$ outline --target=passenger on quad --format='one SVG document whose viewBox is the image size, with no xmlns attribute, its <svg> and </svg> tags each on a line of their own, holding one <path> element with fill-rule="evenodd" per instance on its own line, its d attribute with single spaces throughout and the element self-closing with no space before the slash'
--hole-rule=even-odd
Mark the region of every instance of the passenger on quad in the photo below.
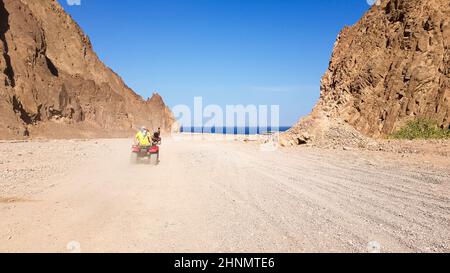
<svg viewBox="0 0 450 273">
<path fill-rule="evenodd" d="M 161 137 L 161 128 L 158 128 L 158 131 L 153 134 L 152 141 L 154 143 L 156 143 L 160 145 L 162 140 Z"/>
</svg>

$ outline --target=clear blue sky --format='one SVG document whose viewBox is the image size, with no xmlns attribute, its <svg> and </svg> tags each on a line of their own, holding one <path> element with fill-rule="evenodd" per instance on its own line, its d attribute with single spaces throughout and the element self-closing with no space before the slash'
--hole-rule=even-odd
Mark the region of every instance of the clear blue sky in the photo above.
<svg viewBox="0 0 450 273">
<path fill-rule="evenodd" d="M 286 126 L 294 124 L 300 117 L 309 113 L 319 96 L 320 80 L 327 68 L 337 34 L 346 25 L 353 25 L 370 8 L 366 0 L 191 0 L 81 0 L 81 6 L 68 6 L 66 0 L 58 0 L 80 25 L 90 38 L 100 59 L 118 73 L 131 88 L 144 97 L 148 97 L 155 91 L 159 92 L 170 107 L 180 104 L 192 105 L 194 96 L 203 96 L 205 104 L 233 104 L 280 105 L 281 125 Z"/>
</svg>

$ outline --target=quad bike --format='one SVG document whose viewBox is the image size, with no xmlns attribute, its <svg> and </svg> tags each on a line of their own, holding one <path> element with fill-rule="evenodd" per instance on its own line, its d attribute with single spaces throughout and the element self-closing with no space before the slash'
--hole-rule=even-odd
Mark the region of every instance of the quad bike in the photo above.
<svg viewBox="0 0 450 273">
<path fill-rule="evenodd" d="M 153 155 L 156 155 L 156 160 L 154 164 L 157 165 L 159 164 L 159 147 L 157 142 L 153 142 L 151 146 L 146 146 L 134 145 L 132 146 L 131 163 L 134 164 L 138 164 L 145 160 L 147 164 L 151 164 Z"/>
</svg>

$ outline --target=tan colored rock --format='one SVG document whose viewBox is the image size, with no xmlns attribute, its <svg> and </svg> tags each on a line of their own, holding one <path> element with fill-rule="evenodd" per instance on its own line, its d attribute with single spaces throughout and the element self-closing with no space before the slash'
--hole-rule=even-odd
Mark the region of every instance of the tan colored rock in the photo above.
<svg viewBox="0 0 450 273">
<path fill-rule="evenodd" d="M 419 117 L 428 117 L 434 119 L 445 129 L 450 126 L 450 2 L 446 0 L 382 0 L 368 11 L 358 23 L 351 27 L 344 28 L 338 37 L 329 67 L 321 82 L 321 97 L 311 116 L 304 119 L 283 137 L 295 139 L 306 131 L 311 131 L 320 137 L 329 127 L 315 125 L 327 123 L 316 119 L 342 120 L 364 135 L 376 138 L 386 136 L 405 124 L 409 120 Z M 314 127 L 310 124 L 314 120 Z"/>
<path fill-rule="evenodd" d="M 98 137 L 126 135 L 142 125 L 154 128 L 161 127 L 166 130 L 170 129 L 174 121 L 172 114 L 159 95 L 155 94 L 152 98 L 146 101 L 128 88 L 119 76 L 101 62 L 95 53 L 88 38 L 79 27 L 55 0 L 0 0 L 0 138 L 16 138 L 25 135 L 49 137 Z"/>
</svg>

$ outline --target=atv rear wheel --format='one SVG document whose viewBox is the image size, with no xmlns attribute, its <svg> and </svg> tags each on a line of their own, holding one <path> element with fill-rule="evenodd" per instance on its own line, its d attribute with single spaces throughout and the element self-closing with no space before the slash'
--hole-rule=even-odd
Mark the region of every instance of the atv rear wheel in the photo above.
<svg viewBox="0 0 450 273">
<path fill-rule="evenodd" d="M 138 159 L 139 161 L 138 154 L 136 153 L 132 153 L 130 159 L 130 163 L 133 164 L 138 164 Z"/>
</svg>

